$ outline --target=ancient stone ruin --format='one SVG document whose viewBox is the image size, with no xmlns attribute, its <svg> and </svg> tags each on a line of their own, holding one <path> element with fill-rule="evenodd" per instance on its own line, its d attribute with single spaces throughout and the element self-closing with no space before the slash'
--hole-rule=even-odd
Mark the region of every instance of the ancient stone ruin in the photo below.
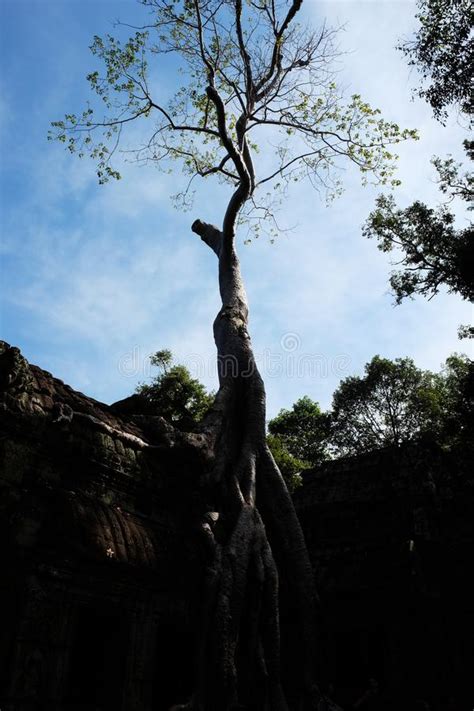
<svg viewBox="0 0 474 711">
<path fill-rule="evenodd" d="M 199 627 L 209 530 L 214 525 L 199 486 L 207 452 L 189 435 L 177 432 L 159 416 L 137 414 L 133 398 L 109 406 L 87 397 L 25 360 L 18 349 L 0 343 L 0 515 L 2 567 L 0 578 L 0 710 L 5 711 L 163 711 L 186 700 L 192 687 L 192 654 Z M 473 691 L 467 687 L 474 635 L 474 591 L 466 573 L 472 567 L 474 504 L 474 487 L 466 455 L 415 449 L 378 452 L 360 458 L 335 461 L 305 475 L 305 483 L 294 498 L 310 551 L 321 600 L 318 666 L 322 682 L 343 708 L 355 702 L 374 679 L 381 708 L 410 708 L 402 700 L 419 696 L 441 711 L 452 693 L 468 702 Z M 298 640 L 292 638 L 291 610 L 283 608 L 282 625 L 286 665 Z"/>
</svg>

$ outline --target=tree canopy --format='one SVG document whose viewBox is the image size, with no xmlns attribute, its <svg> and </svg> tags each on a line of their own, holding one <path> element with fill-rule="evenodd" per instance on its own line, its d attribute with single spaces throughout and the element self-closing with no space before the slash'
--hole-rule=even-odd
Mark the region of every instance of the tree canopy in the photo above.
<svg viewBox="0 0 474 711">
<path fill-rule="evenodd" d="M 474 239 L 472 223 L 460 228 L 456 227 L 456 212 L 446 206 L 457 198 L 468 203 L 468 210 L 472 209 L 474 182 L 472 173 L 462 173 L 462 165 L 449 156 L 445 159 L 434 157 L 432 162 L 438 174 L 438 185 L 446 201 L 440 207 L 431 208 L 419 200 L 404 209 L 397 208 L 393 197 L 384 195 L 378 197 L 375 210 L 370 214 L 363 231 L 367 237 L 376 237 L 380 251 L 395 253 L 395 265 L 402 266 L 391 273 L 390 283 L 398 305 L 405 298 L 418 294 L 430 298 L 437 294 L 441 286 L 469 301 L 474 301 Z M 413 39 L 398 46 L 409 58 L 409 64 L 417 68 L 426 82 L 431 82 L 428 88 L 420 88 L 417 93 L 430 104 L 437 119 L 444 121 L 447 117 L 447 111 L 452 105 L 468 118 L 473 113 L 472 88 L 472 68 L 474 64 L 474 41 L 472 33 L 474 14 L 472 4 L 467 0 L 418 0 L 420 26 Z M 467 325 L 459 327 L 459 338 L 474 336 L 474 327 Z M 469 158 L 473 158 L 473 142 L 465 139 L 464 146 Z"/>
<path fill-rule="evenodd" d="M 246 198 L 240 205 L 240 219 L 248 219 L 255 233 L 272 223 L 275 207 L 288 184 L 307 177 L 315 187 L 334 196 L 342 189 L 338 171 L 346 159 L 360 168 L 364 182 L 371 176 L 376 182 L 397 184 L 393 177 L 396 161 L 390 146 L 410 137 L 417 138 L 416 131 L 400 128 L 396 123 L 382 119 L 379 110 L 373 108 L 356 93 L 346 100 L 337 84 L 333 61 L 338 52 L 334 41 L 336 30 L 323 25 L 316 33 L 294 22 L 302 1 L 284 2 L 244 3 L 240 0 L 141 0 L 149 14 L 148 22 L 125 41 L 110 35 L 94 38 L 90 51 L 103 65 L 86 76 L 98 101 L 88 103 L 81 114 L 72 113 L 53 123 L 50 137 L 65 143 L 71 153 L 90 156 L 97 164 L 99 183 L 122 177 L 113 160 L 123 143 L 123 132 L 133 123 L 148 120 L 149 130 L 145 138 L 123 148 L 128 159 L 170 170 L 170 160 L 178 160 L 188 181 L 175 196 L 180 204 L 190 205 L 194 178 L 214 176 L 226 184 L 248 186 Z M 181 72 L 178 79 L 181 83 L 172 96 L 166 98 L 155 77 L 152 64 L 162 55 L 175 57 Z M 271 146 L 258 166 L 265 166 L 265 174 L 257 175 L 252 157 L 271 135 Z"/>
<path fill-rule="evenodd" d="M 463 355 L 453 354 L 447 358 L 445 365 L 441 372 L 437 377 L 437 381 L 441 394 L 442 411 L 436 440 L 445 448 L 450 448 L 458 445 L 467 446 L 471 451 L 474 447 L 474 361 Z"/>
<path fill-rule="evenodd" d="M 462 228 L 457 228 L 455 214 L 444 205 L 433 209 L 417 200 L 404 210 L 397 207 L 393 196 L 380 195 L 376 202 L 376 208 L 369 216 L 363 230 L 364 235 L 370 238 L 375 237 L 382 252 L 395 252 L 397 265 L 401 267 L 391 273 L 390 284 L 398 305 L 405 298 L 418 294 L 430 298 L 436 295 L 443 285 L 449 292 L 458 293 L 464 300 L 474 301 L 474 234 L 472 224 Z M 434 159 L 433 163 L 438 171 L 440 190 L 451 199 L 458 197 L 471 203 L 474 193 L 472 174 L 460 175 L 460 167 L 451 157 L 446 160 Z"/>
<path fill-rule="evenodd" d="M 437 393 L 432 375 L 419 370 L 411 359 L 405 358 L 391 360 L 375 356 L 365 367 L 365 376 L 350 376 L 342 381 L 333 398 L 333 418 L 332 439 L 339 452 L 343 454 L 353 454 L 393 445 L 397 446 L 413 438 L 428 427 L 433 409 L 437 409 Z"/>
<path fill-rule="evenodd" d="M 439 374 L 419 369 L 410 358 L 399 358 L 392 360 L 375 356 L 365 367 L 365 376 L 351 376 L 342 381 L 334 393 L 331 436 L 331 444 L 338 456 L 353 455 L 389 446 L 399 446 L 405 443 L 426 440 L 437 442 L 441 447 L 449 447 L 461 438 L 472 436 L 472 384 L 473 364 L 466 356 L 454 355 L 448 359 L 444 368 Z"/>
<path fill-rule="evenodd" d="M 426 85 L 418 90 L 418 95 L 423 98 L 432 106 L 435 116 L 443 121 L 447 116 L 447 108 L 455 104 L 464 114 L 472 114 L 474 109 L 472 87 L 472 69 L 474 65 L 474 40 L 472 32 L 474 21 L 474 12 L 472 3 L 468 0 L 418 0 L 418 12 L 416 16 L 420 24 L 414 38 L 401 43 L 400 47 L 409 59 L 409 64 L 417 69 Z"/>
<path fill-rule="evenodd" d="M 294 491 L 302 482 L 300 474 L 303 470 L 319 464 L 328 456 L 327 448 L 330 424 L 330 415 L 321 411 L 319 404 L 306 395 L 295 402 L 291 409 L 282 409 L 268 424 L 269 433 L 267 440 L 273 455 L 290 489 Z"/>
<path fill-rule="evenodd" d="M 300 484 L 298 475 L 305 469 L 318 465 L 328 459 L 359 455 L 382 448 L 402 446 L 410 442 L 431 442 L 444 449 L 451 449 L 459 445 L 474 447 L 474 362 L 464 355 L 452 354 L 446 361 L 441 371 L 436 373 L 418 368 L 410 357 L 392 360 L 375 356 L 365 365 L 364 374 L 343 379 L 334 393 L 332 407 L 328 412 L 322 412 L 318 404 L 307 397 L 299 399 L 290 410 L 282 410 L 269 424 L 270 444 L 293 486 Z"/>
<path fill-rule="evenodd" d="M 269 421 L 268 428 L 270 434 L 280 440 L 290 454 L 294 457 L 305 462 L 313 467 L 327 457 L 325 441 L 329 433 L 329 418 L 327 414 L 321 411 L 319 404 L 306 395 L 295 402 L 291 410 L 285 409 L 281 410 L 276 417 Z"/>
<path fill-rule="evenodd" d="M 143 383 L 138 386 L 136 392 L 143 397 L 155 412 L 179 427 L 188 427 L 200 421 L 210 408 L 214 399 L 214 395 L 207 392 L 203 384 L 191 377 L 189 370 L 183 365 L 173 363 L 173 357 L 170 350 L 160 350 L 151 356 L 150 360 L 152 365 L 159 368 L 159 373 L 153 379 L 151 383 Z"/>
</svg>

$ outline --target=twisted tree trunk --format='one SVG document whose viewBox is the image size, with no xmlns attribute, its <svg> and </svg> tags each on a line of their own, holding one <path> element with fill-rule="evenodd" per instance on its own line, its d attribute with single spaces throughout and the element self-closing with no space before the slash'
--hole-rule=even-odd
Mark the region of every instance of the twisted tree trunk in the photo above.
<svg viewBox="0 0 474 711">
<path fill-rule="evenodd" d="M 248 330 L 248 306 L 234 243 L 235 216 L 246 194 L 240 185 L 229 204 L 222 231 L 198 220 L 191 227 L 218 256 L 220 290 L 222 306 L 214 322 L 214 336 L 217 347 L 220 388 L 213 408 L 203 424 L 203 431 L 212 443 L 214 457 L 207 484 L 214 511 L 208 514 L 203 524 L 211 552 L 206 578 L 205 604 L 198 654 L 197 688 L 188 708 L 194 711 L 228 711 L 239 709 L 252 711 L 315 711 L 320 697 L 314 678 L 315 664 L 313 645 L 315 592 L 313 588 L 311 568 L 302 532 L 284 481 L 266 444 L 265 427 L 265 395 L 264 384 L 256 366 Z M 292 685 L 290 703 L 282 687 L 280 656 L 279 582 L 283 577 L 298 627 L 299 678 Z"/>
</svg>

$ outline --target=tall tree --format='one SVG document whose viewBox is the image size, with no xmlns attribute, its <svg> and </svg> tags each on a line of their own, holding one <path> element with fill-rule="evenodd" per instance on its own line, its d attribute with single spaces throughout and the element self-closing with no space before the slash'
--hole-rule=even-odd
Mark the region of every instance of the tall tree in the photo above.
<svg viewBox="0 0 474 711">
<path fill-rule="evenodd" d="M 397 447 L 403 444 L 428 439 L 443 447 L 449 447 L 459 441 L 467 441 L 472 435 L 472 363 L 467 357 L 454 355 L 447 360 L 444 370 L 437 374 L 417 368 L 410 358 L 387 359 L 376 356 L 365 366 L 365 376 L 350 376 L 342 381 L 333 396 L 333 414 L 331 444 L 339 456 L 355 455 L 385 447 Z"/>
<path fill-rule="evenodd" d="M 237 220 L 248 217 L 258 230 L 272 214 L 272 196 L 288 183 L 305 177 L 318 186 L 338 191 L 337 170 L 344 158 L 382 182 L 390 181 L 394 164 L 390 146 L 415 134 L 385 120 L 355 93 L 346 103 L 336 85 L 330 59 L 335 55 L 334 31 L 324 26 L 317 33 L 300 27 L 294 22 L 303 0 L 248 2 L 231 0 L 141 0 L 149 15 L 146 24 L 124 42 L 112 36 L 94 38 L 91 51 L 105 66 L 105 72 L 93 71 L 87 76 L 101 108 L 89 104 L 81 114 L 71 114 L 53 124 L 53 135 L 73 153 L 89 154 L 97 161 L 99 182 L 121 177 L 112 161 L 125 129 L 135 122 L 150 121 L 149 137 L 133 151 L 138 161 L 168 168 L 168 159 L 178 159 L 189 178 L 214 176 L 232 188 L 219 228 L 197 218 L 191 227 L 217 258 L 221 308 L 213 324 L 218 355 L 219 389 L 213 407 L 201 424 L 199 441 L 209 447 L 207 497 L 220 517 L 209 535 L 215 555 L 209 570 L 205 625 L 198 650 L 196 687 L 189 710 L 222 711 L 239 708 L 287 711 L 289 697 L 294 711 L 314 711 L 320 696 L 315 680 L 313 609 L 315 597 L 310 564 L 302 534 L 288 491 L 266 443 L 264 386 L 255 362 L 248 330 L 248 307 L 236 249 Z M 279 582 L 283 577 L 299 627 L 299 645 L 294 654 L 296 676 L 284 691 L 280 671 Z M 148 73 L 148 61 L 173 54 L 182 71 L 182 85 L 166 105 L 156 94 L 158 88 Z M 265 175 L 258 175 L 253 159 L 256 140 L 267 130 L 272 138 Z M 186 201 L 191 193 L 187 184 L 180 195 Z"/>
</svg>

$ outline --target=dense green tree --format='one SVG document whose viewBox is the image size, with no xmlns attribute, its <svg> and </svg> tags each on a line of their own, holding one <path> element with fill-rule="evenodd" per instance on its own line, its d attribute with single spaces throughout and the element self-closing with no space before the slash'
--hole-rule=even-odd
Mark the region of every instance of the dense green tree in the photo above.
<svg viewBox="0 0 474 711">
<path fill-rule="evenodd" d="M 408 442 L 433 442 L 446 450 L 461 445 L 474 446 L 474 362 L 465 355 L 454 354 L 448 357 L 439 374 L 419 369 L 410 358 L 386 359 L 376 355 L 365 367 L 365 375 L 345 378 L 334 393 L 332 411 L 324 413 L 308 396 L 298 400 L 290 410 L 282 410 L 269 424 L 268 444 L 292 488 L 301 484 L 300 473 L 311 466 L 316 466 L 330 458 L 357 455 L 386 447 L 396 447 Z"/>
<path fill-rule="evenodd" d="M 160 350 L 150 357 L 151 364 L 158 367 L 160 372 L 154 378 L 151 383 L 138 385 L 136 392 L 146 400 L 158 414 L 180 427 L 188 427 L 200 421 L 209 410 L 214 400 L 214 395 L 207 392 L 203 384 L 196 379 L 192 378 L 190 372 L 184 365 L 174 364 L 171 350 Z"/>
<path fill-rule="evenodd" d="M 311 400 L 308 396 L 304 396 L 294 403 L 290 410 L 282 409 L 275 418 L 269 421 L 268 426 L 269 433 L 267 440 L 270 449 L 291 492 L 302 483 L 301 472 L 305 469 L 318 465 L 328 456 L 327 447 L 330 428 L 330 418 L 328 414 L 321 411 L 319 404 Z"/>
<path fill-rule="evenodd" d="M 472 426 L 472 362 L 466 356 L 453 356 L 447 360 L 444 370 L 437 374 L 417 368 L 411 358 L 400 358 L 392 360 L 375 356 L 365 367 L 365 376 L 350 376 L 342 381 L 334 394 L 331 443 L 338 456 L 354 455 L 389 446 L 399 446 L 405 443 L 426 439 L 437 442 L 441 447 L 449 447 L 458 439 L 467 438 Z"/>
<path fill-rule="evenodd" d="M 417 91 L 432 107 L 437 118 L 444 119 L 447 114 L 447 108 L 454 105 L 467 114 L 472 114 L 474 107 L 472 85 L 472 75 L 474 63 L 474 39 L 472 31 L 474 23 L 474 10 L 471 0 L 418 0 L 418 11 L 419 28 L 414 37 L 400 45 L 400 49 L 408 56 L 410 65 L 415 67 L 420 72 L 426 86 Z"/>
<path fill-rule="evenodd" d="M 342 381 L 333 396 L 333 421 L 332 442 L 341 455 L 356 454 L 388 446 L 397 445 L 414 438 L 427 428 L 431 413 L 437 408 L 438 393 L 431 374 L 425 374 L 408 358 L 392 360 L 375 356 L 365 367 L 365 376 L 351 376 Z"/>
<path fill-rule="evenodd" d="M 327 457 L 327 439 L 329 434 L 330 422 L 328 414 L 322 412 L 318 403 L 311 400 L 308 396 L 304 396 L 295 402 L 291 410 L 283 409 L 268 424 L 269 433 L 280 440 L 287 450 L 294 458 L 307 463 L 307 466 L 315 466 Z"/>
</svg>

